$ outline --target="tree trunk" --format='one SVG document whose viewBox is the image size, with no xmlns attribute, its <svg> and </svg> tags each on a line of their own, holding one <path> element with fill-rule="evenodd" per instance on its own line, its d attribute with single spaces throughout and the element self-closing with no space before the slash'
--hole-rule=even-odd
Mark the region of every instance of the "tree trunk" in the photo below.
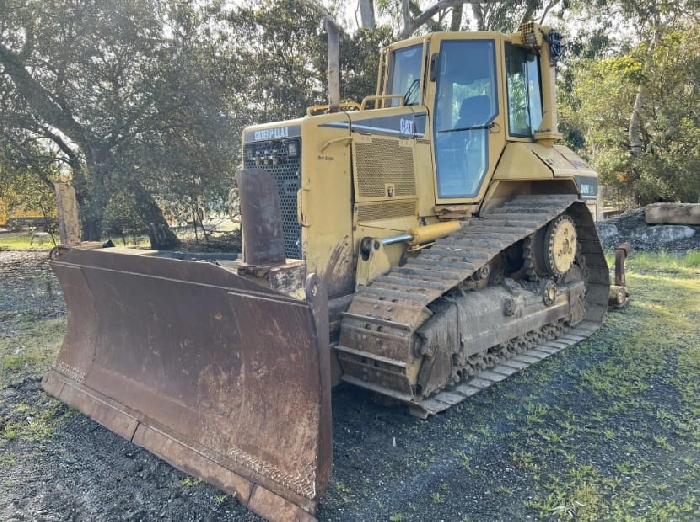
<svg viewBox="0 0 700 522">
<path fill-rule="evenodd" d="M 452 31 L 459 31 L 461 27 L 464 9 L 464 4 L 460 4 L 453 7 L 452 13 L 452 17 L 450 29 Z"/>
<path fill-rule="evenodd" d="M 477 31 L 486 31 L 486 23 L 484 9 L 482 5 L 475 3 L 471 4 L 473 15 L 477 23 Z"/>
<path fill-rule="evenodd" d="M 134 200 L 134 208 L 138 214 L 147 226 L 151 249 L 162 250 L 174 249 L 180 246 L 180 242 L 170 228 L 163 215 L 162 211 L 153 198 L 137 180 L 133 180 L 129 185 L 129 190 Z"/>
<path fill-rule="evenodd" d="M 412 21 L 410 11 L 410 0 L 403 0 L 402 5 L 402 12 L 403 24 L 402 37 L 406 38 L 412 33 L 414 29 L 411 24 Z"/>
<path fill-rule="evenodd" d="M 629 135 L 630 153 L 633 157 L 637 157 L 642 153 L 641 128 L 641 114 L 645 98 L 645 91 L 644 84 L 640 83 L 638 87 L 632 111 L 630 116 L 629 129 Z M 658 17 L 658 13 L 654 13 L 653 19 L 653 37 L 648 47 L 642 69 L 646 72 L 653 66 L 653 55 L 657 44 L 661 37 L 661 23 Z"/>
<path fill-rule="evenodd" d="M 376 22 L 374 4 L 374 0 L 359 0 L 359 6 L 361 23 L 361 27 L 369 29 L 376 29 Z"/>
<path fill-rule="evenodd" d="M 643 86 L 639 85 L 635 98 L 633 109 L 630 117 L 629 130 L 630 152 L 633 157 L 638 157 L 642 150 L 640 114 L 643 100 Z"/>
</svg>

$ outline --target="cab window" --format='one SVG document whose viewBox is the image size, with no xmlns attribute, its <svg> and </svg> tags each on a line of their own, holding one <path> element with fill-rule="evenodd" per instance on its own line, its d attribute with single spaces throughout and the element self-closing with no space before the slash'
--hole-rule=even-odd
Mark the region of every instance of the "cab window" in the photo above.
<svg viewBox="0 0 700 522">
<path fill-rule="evenodd" d="M 537 54 L 527 49 L 506 44 L 506 70 L 509 131 L 512 136 L 531 137 L 538 130 L 542 120 L 542 93 Z"/>
<path fill-rule="evenodd" d="M 404 96 L 404 105 L 418 105 L 420 102 L 420 80 L 422 52 L 423 48 L 421 44 L 392 51 L 389 68 L 389 75 L 387 89 L 387 94 L 397 94 Z M 400 100 L 396 99 L 386 100 L 385 107 L 400 106 Z"/>
</svg>

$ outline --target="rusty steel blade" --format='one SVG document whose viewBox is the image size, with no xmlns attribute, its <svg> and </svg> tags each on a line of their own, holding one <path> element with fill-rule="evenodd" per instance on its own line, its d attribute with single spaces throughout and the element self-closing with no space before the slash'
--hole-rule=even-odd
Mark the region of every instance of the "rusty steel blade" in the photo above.
<svg viewBox="0 0 700 522">
<path fill-rule="evenodd" d="M 310 519 L 329 478 L 332 461 L 329 357 L 326 296 L 316 275 L 307 280 L 307 301 L 297 300 L 264 287 L 210 263 L 176 260 L 108 251 L 71 249 L 51 263 L 65 292 L 68 315 L 67 332 L 56 363 L 44 379 L 44 389 L 100 423 L 182 469 L 236 495 L 238 501 L 270 520 Z"/>
</svg>

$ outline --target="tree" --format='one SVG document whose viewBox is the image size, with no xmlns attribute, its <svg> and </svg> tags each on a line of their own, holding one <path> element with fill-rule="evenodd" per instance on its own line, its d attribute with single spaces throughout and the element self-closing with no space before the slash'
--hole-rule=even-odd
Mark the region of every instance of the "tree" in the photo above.
<svg viewBox="0 0 700 522">
<path fill-rule="evenodd" d="M 10 145 L 0 137 L 0 198 L 8 211 L 18 209 L 29 212 L 40 212 L 44 219 L 44 224 L 51 231 L 55 218 L 55 199 L 53 187 L 53 181 L 58 180 L 59 175 L 56 168 L 56 164 L 52 162 L 51 158 L 38 153 L 33 156 L 23 158 L 15 154 Z"/>
<path fill-rule="evenodd" d="M 659 197 L 697 202 L 700 195 L 700 115 L 697 110 L 700 105 L 700 94 L 697 88 L 700 83 L 700 58 L 695 51 L 700 43 L 700 30 L 697 24 L 667 31 L 655 42 L 643 42 L 621 55 L 600 60 L 584 60 L 576 68 L 572 100 L 573 110 L 563 112 L 563 117 L 571 126 L 580 128 L 585 136 L 587 151 L 605 184 L 628 187 L 641 203 L 647 203 Z M 636 117 L 638 121 L 638 143 L 629 140 L 631 121 Z M 643 85 L 645 95 L 640 98 L 638 89 Z"/>
<path fill-rule="evenodd" d="M 372 30 L 376 28 L 376 21 L 374 1 L 372 0 L 359 0 L 358 4 L 358 9 L 360 13 L 360 18 L 361 20 L 360 27 Z"/>
<path fill-rule="evenodd" d="M 171 248 L 178 242 L 164 217 L 159 204 L 176 184 L 168 181 L 174 166 L 189 170 L 172 177 L 197 176 L 201 186 L 215 185 L 207 180 L 221 176 L 221 165 L 229 163 L 228 155 L 221 156 L 229 125 L 219 125 L 227 111 L 209 54 L 211 48 L 202 28 L 204 14 L 188 4 L 165 0 L 119 1 L 113 0 L 66 0 L 49 3 L 29 0 L 20 4 L 0 3 L 0 108 L 4 133 L 10 135 L 16 143 L 41 142 L 56 150 L 71 172 L 81 208 L 84 238 L 97 239 L 101 235 L 103 214 L 112 193 L 125 190 L 135 210 L 148 229 L 152 248 Z"/>
<path fill-rule="evenodd" d="M 407 38 L 423 28 L 429 31 L 442 30 L 457 30 L 470 27 L 480 31 L 491 30 L 513 31 L 525 21 L 537 20 L 542 24 L 548 14 L 557 7 L 567 9 L 569 2 L 565 0 L 503 0 L 499 1 L 473 0 L 437 0 L 424 7 L 419 0 L 379 0 L 378 5 L 380 11 L 391 16 L 400 28 L 399 38 Z M 470 12 L 465 9 L 468 4 L 471 8 Z"/>
</svg>

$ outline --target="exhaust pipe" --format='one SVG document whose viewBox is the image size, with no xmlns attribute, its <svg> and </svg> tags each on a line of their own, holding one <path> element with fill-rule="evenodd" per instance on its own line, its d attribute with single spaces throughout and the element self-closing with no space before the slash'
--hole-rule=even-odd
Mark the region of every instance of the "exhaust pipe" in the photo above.
<svg viewBox="0 0 700 522">
<path fill-rule="evenodd" d="M 340 108 L 340 97 L 339 48 L 339 33 L 337 25 L 330 17 L 325 17 L 324 23 L 328 36 L 328 97 L 329 113 L 339 112 Z"/>
</svg>

